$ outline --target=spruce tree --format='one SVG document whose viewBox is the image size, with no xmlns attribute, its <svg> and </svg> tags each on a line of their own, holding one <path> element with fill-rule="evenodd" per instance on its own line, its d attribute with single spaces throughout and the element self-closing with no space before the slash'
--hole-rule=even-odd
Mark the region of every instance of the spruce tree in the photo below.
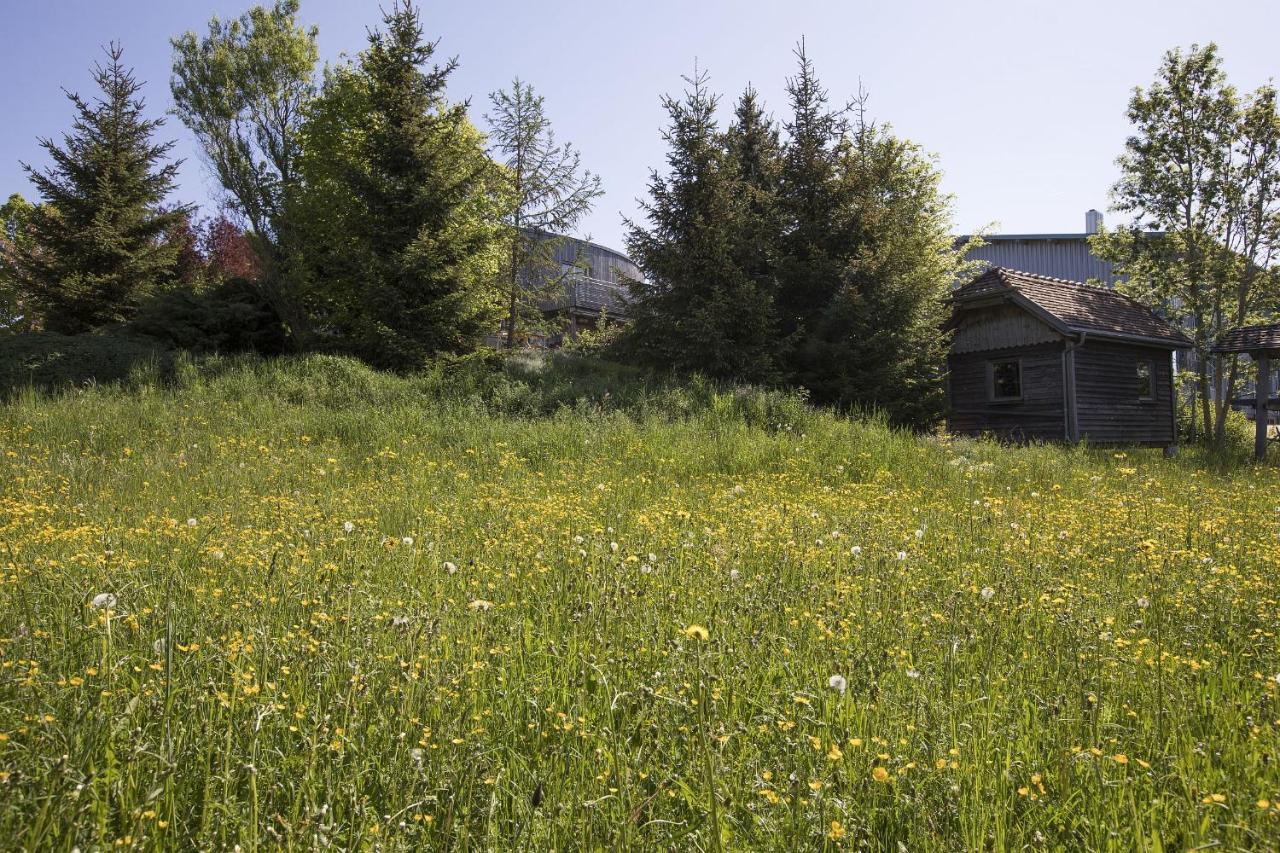
<svg viewBox="0 0 1280 853">
<path fill-rule="evenodd" d="M 792 370 L 805 370 L 802 340 L 813 331 L 834 294 L 845 259 L 855 250 L 849 227 L 850 216 L 841 197 L 839 185 L 839 165 L 846 127 L 842 114 L 830 109 L 827 91 L 822 87 L 802 41 L 795 52 L 799 68 L 796 76 L 786 81 L 792 114 L 785 126 L 787 133 L 778 200 L 783 221 L 778 264 L 779 290 L 777 298 L 779 330 L 789 354 Z"/>
<path fill-rule="evenodd" d="M 357 345 L 367 360 L 386 367 L 411 367 L 438 353 L 462 353 L 475 347 L 482 333 L 495 328 L 498 294 L 494 285 L 501 259 L 498 238 L 501 188 L 497 168 L 485 154 L 482 136 L 468 120 L 464 103 L 449 104 L 444 93 L 447 79 L 457 66 L 456 59 L 424 71 L 437 43 L 424 41 L 418 11 L 410 2 L 397 3 L 384 17 L 385 30 L 371 33 L 368 49 L 361 55 L 360 68 L 367 82 L 368 105 L 359 168 L 348 175 L 361 215 L 353 222 L 367 268 L 361 271 Z"/>
<path fill-rule="evenodd" d="M 61 147 L 48 138 L 40 141 L 53 163 L 43 171 L 22 164 L 44 201 L 33 209 L 27 227 L 28 241 L 18 244 L 13 266 L 21 288 L 28 294 L 45 329 L 71 334 L 130 319 L 143 297 L 173 282 L 179 248 L 164 238 L 188 215 L 184 207 L 161 207 L 173 186 L 179 162 L 165 163 L 173 142 L 155 143 L 151 139 L 164 120 L 144 118 L 144 101 L 138 96 L 142 86 L 121 63 L 122 48 L 114 43 L 107 48 L 108 64 L 95 66 L 93 76 L 103 95 L 91 103 L 68 91 L 77 116 Z"/>
<path fill-rule="evenodd" d="M 735 235 L 735 261 L 761 292 L 770 295 L 770 326 L 774 324 L 772 302 L 777 289 L 777 258 L 782 225 L 778 202 L 782 163 L 782 150 L 778 128 L 766 114 L 755 89 L 749 85 L 735 106 L 734 119 L 724 136 L 730 162 L 737 175 L 744 204 L 744 216 Z"/>
<path fill-rule="evenodd" d="M 941 172 L 915 145 L 860 117 L 839 164 L 841 192 L 848 208 L 856 212 L 855 254 L 848 258 L 835 283 L 836 289 L 803 345 L 803 370 L 794 378 L 809 389 L 815 402 L 859 410 L 883 412 L 895 425 L 925 428 L 939 421 L 945 405 L 944 366 L 947 351 L 945 298 L 952 283 L 964 274 L 963 255 L 952 246 L 950 199 L 940 191 Z"/>
<path fill-rule="evenodd" d="M 650 200 L 641 204 L 650 227 L 629 223 L 628 248 L 649 280 L 633 285 L 632 324 L 622 346 L 648 365 L 728 379 L 763 381 L 774 378 L 771 294 L 742 269 L 738 256 L 749 208 L 739 176 L 715 121 L 716 98 L 708 91 L 706 73 L 696 71 L 682 100 L 666 96 L 663 102 L 671 123 L 662 136 L 669 146 L 667 175 L 652 172 L 649 188 Z"/>
</svg>

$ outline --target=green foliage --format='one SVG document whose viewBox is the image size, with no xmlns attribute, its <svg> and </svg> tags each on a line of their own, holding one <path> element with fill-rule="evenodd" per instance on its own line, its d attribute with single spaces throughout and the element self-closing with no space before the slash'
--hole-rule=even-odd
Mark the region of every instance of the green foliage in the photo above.
<svg viewBox="0 0 1280 853">
<path fill-rule="evenodd" d="M 225 21 L 213 16 L 203 38 L 190 31 L 173 40 L 173 74 L 171 82 L 175 113 L 194 134 L 233 207 L 250 225 L 259 258 L 265 269 L 255 285 L 288 327 L 298 346 L 307 345 L 312 327 L 296 289 L 298 274 L 283 266 L 284 248 L 293 238 L 285 213 L 288 199 L 300 179 L 301 126 L 308 105 L 314 96 L 317 28 L 303 28 L 297 21 L 299 0 L 277 0 L 270 9 L 257 5 L 235 20 Z"/>
<path fill-rule="evenodd" d="M 782 141 L 750 88 L 737 103 L 734 122 L 723 136 L 714 128 L 714 98 L 706 90 L 704 77 L 696 78 L 683 103 L 666 99 L 673 124 L 668 132 L 670 177 L 653 176 L 646 212 L 653 227 L 631 229 L 630 251 L 650 279 L 635 288 L 634 325 L 616 351 L 650 365 L 747 381 L 784 381 L 807 389 L 815 402 L 860 411 L 881 411 L 895 424 L 926 428 L 939 422 L 944 406 L 943 368 L 946 352 L 944 297 L 967 268 L 951 240 L 950 198 L 942 193 L 937 165 L 915 145 L 868 121 L 860 108 L 856 125 L 828 107 L 828 96 L 801 44 L 797 51 L 799 74 L 788 82 L 792 113 Z"/>
<path fill-rule="evenodd" d="M 52 332 L 25 332 L 0 338 L 0 399 L 11 398 L 29 388 L 51 393 L 92 386 L 126 383 L 132 380 L 151 380 L 168 374 L 173 362 L 173 354 L 158 342 L 150 338 L 118 333 L 64 335 Z"/>
<path fill-rule="evenodd" d="M 286 350 L 286 342 L 283 323 L 252 282 L 232 277 L 209 288 L 197 289 L 186 287 L 169 290 L 143 304 L 130 326 L 131 331 L 160 341 L 167 348 L 198 353 L 226 353 L 253 352 L 273 356 Z"/>
<path fill-rule="evenodd" d="M 139 83 L 121 63 L 122 49 L 114 44 L 107 49 L 108 65 L 96 65 L 93 76 L 103 95 L 92 103 L 68 92 L 77 116 L 61 147 L 48 138 L 40 142 L 54 163 L 44 172 L 24 166 L 44 201 L 26 213 L 26 241 L 15 241 L 10 261 L 21 290 L 46 330 L 76 334 L 130 318 L 143 298 L 173 282 L 178 248 L 165 238 L 188 213 L 184 208 L 161 209 L 175 179 L 178 163 L 163 164 L 173 143 L 152 143 L 152 136 L 164 121 L 144 118 Z"/>
<path fill-rule="evenodd" d="M 1114 262 L 1129 278 L 1121 287 L 1148 304 L 1188 323 L 1194 347 L 1197 398 L 1218 402 L 1200 407 L 1203 434 L 1225 439 L 1227 401 L 1235 397 L 1238 374 L 1234 358 L 1224 362 L 1210 352 L 1218 336 L 1227 329 L 1256 321 L 1280 299 L 1280 279 L 1273 266 L 1280 243 L 1280 122 L 1274 88 L 1267 84 L 1243 99 L 1228 82 L 1215 44 L 1166 52 L 1151 86 L 1135 89 L 1127 112 L 1134 129 L 1118 162 L 1122 174 L 1113 191 L 1116 207 L 1135 216 L 1130 227 L 1092 237 L 1093 251 Z"/>
<path fill-rule="evenodd" d="M 769 381 L 776 377 L 771 306 L 772 293 L 765 278 L 748 273 L 741 262 L 743 243 L 752 236 L 751 205 L 761 197 L 743 191 L 745 185 L 715 125 L 716 98 L 708 92 L 706 74 L 695 71 L 683 99 L 663 98 L 671 126 L 662 134 L 668 145 L 668 175 L 652 172 L 649 185 L 650 201 L 641 203 L 650 227 L 629 223 L 629 252 L 649 278 L 632 285 L 634 300 L 628 308 L 632 323 L 618 350 L 645 365 L 686 372 L 700 372 L 714 378 Z"/>
<path fill-rule="evenodd" d="M 28 331 L 32 324 L 31 310 L 24 298 L 16 267 L 18 248 L 30 248 L 28 226 L 33 206 L 19 194 L 14 192 L 0 208 L 0 335 Z"/>
<path fill-rule="evenodd" d="M 507 247 L 503 276 L 507 293 L 506 344 L 509 349 L 516 344 L 521 323 L 541 321 L 540 304 L 561 294 L 566 273 L 556 260 L 557 251 L 565 245 L 563 234 L 572 232 L 602 192 L 599 177 L 582 170 L 580 154 L 569 144 L 557 142 L 545 110 L 544 99 L 517 78 L 509 91 L 497 91 L 490 95 L 492 111 L 486 118 L 490 126 L 492 146 L 504 168 L 499 174 L 505 183 L 509 208 L 501 238 Z"/>
<path fill-rule="evenodd" d="M 885 413 L 893 423 L 927 426 L 939 423 L 946 403 L 941 368 L 946 359 L 947 337 L 940 332 L 947 315 L 945 300 L 949 285 L 963 274 L 962 256 L 952 248 L 950 199 L 940 191 L 941 171 L 916 145 L 894 136 L 888 128 L 860 122 L 840 159 L 841 193 L 856 216 L 857 251 L 846 263 L 839 280 L 839 288 L 819 320 L 818 328 L 801 345 L 799 382 L 812 391 L 814 401 Z"/>
<path fill-rule="evenodd" d="M 277 0 L 270 9 L 257 5 L 233 21 L 211 17 L 205 37 L 189 32 L 171 41 L 174 53 L 171 85 L 175 114 L 195 134 L 208 162 L 238 213 L 246 218 L 259 238 L 277 239 L 285 195 L 297 178 L 296 164 L 300 153 L 299 129 L 305 107 L 314 93 L 314 74 L 318 56 L 316 28 L 304 29 L 297 21 L 299 0 Z"/>
<path fill-rule="evenodd" d="M 318 176 L 317 186 L 306 185 L 298 205 L 315 213 L 331 200 L 341 203 L 308 234 L 302 261 L 316 248 L 317 266 L 308 273 L 308 293 L 330 313 L 325 331 L 346 342 L 367 361 L 380 366 L 404 368 L 422 364 L 434 354 L 467 352 L 476 346 L 481 335 L 495 327 L 498 298 L 496 281 L 503 254 L 497 235 L 507 202 L 497 168 L 484 153 L 483 137 L 467 119 L 465 104 L 449 104 L 443 90 L 456 62 L 423 71 L 436 46 L 424 41 L 416 7 L 398 3 L 384 18 L 385 30 L 372 33 L 357 68 L 332 74 L 321 104 L 312 113 L 304 137 L 320 149 L 304 156 L 305 167 Z M 321 250 L 314 239 L 342 234 L 340 245 Z M 332 163 L 322 164 L 320 151 L 344 148 Z"/>
</svg>

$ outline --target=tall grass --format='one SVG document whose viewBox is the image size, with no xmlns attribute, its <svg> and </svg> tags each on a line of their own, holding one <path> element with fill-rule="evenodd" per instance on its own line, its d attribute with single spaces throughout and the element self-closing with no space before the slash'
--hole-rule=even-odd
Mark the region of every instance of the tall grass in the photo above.
<svg viewBox="0 0 1280 853">
<path fill-rule="evenodd" d="M 169 380 L 9 399 L 0 416 L 0 840 L 25 848 L 592 848 L 1157 849 L 1274 847 L 1279 831 L 1278 478 L 1273 468 L 1208 469 L 1196 458 L 922 438 L 814 412 L 787 394 L 668 384 L 584 359 L 466 362 L 405 378 L 378 374 L 347 360 L 316 357 L 291 361 L 180 363 Z"/>
</svg>

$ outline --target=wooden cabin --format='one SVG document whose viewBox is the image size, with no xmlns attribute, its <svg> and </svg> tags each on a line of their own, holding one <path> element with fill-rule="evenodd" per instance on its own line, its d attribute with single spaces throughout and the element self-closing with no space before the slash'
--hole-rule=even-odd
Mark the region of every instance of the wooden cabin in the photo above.
<svg viewBox="0 0 1280 853">
<path fill-rule="evenodd" d="M 951 293 L 952 315 L 948 325 L 954 334 L 948 359 L 949 429 L 956 434 L 975 435 L 988 434 L 1015 441 L 1057 441 L 1173 447 L 1176 443 L 1176 406 L 1173 372 L 1173 351 L 1191 346 L 1189 339 L 1145 306 L 1113 290 L 997 267 Z"/>
</svg>

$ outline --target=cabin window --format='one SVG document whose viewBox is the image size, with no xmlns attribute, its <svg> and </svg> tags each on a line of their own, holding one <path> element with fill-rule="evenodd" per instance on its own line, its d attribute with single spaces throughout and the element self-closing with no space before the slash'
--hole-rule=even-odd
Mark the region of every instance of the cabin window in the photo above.
<svg viewBox="0 0 1280 853">
<path fill-rule="evenodd" d="M 1017 360 L 988 362 L 988 387 L 990 399 L 994 401 L 1009 401 L 1021 399 L 1021 362 Z"/>
<path fill-rule="evenodd" d="M 1155 399 L 1155 392 L 1153 376 L 1153 363 L 1148 360 L 1143 360 L 1136 363 L 1136 374 L 1138 390 L 1138 399 L 1142 401 L 1150 401 Z"/>
</svg>

